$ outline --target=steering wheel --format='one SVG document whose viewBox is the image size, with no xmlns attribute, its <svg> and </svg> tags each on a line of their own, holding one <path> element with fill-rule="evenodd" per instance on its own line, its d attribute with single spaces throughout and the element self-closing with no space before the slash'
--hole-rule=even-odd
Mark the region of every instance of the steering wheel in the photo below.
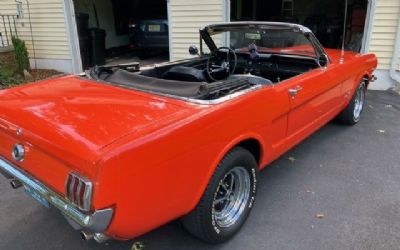
<svg viewBox="0 0 400 250">
<path fill-rule="evenodd" d="M 237 56 L 234 50 L 230 48 L 226 47 L 220 47 L 215 51 L 210 53 L 210 55 L 207 61 L 206 70 L 208 76 L 211 80 L 216 81 L 222 80 L 228 78 L 232 74 L 233 74 L 236 68 L 237 64 Z M 223 77 L 219 80 L 221 74 Z M 230 60 L 232 55 L 233 61 Z"/>
</svg>

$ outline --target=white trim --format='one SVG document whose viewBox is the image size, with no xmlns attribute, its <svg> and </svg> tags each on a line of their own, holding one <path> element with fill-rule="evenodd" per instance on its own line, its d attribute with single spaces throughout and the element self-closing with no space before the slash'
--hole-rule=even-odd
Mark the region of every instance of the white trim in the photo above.
<svg viewBox="0 0 400 250">
<path fill-rule="evenodd" d="M 400 47 L 400 17 L 398 21 L 397 33 L 394 47 L 392 61 L 390 73 L 391 78 L 397 82 L 398 83 L 400 83 L 400 75 L 398 71 L 399 69 L 399 65 Z"/>
<path fill-rule="evenodd" d="M 231 14 L 230 16 L 231 4 L 231 0 L 222 0 L 223 2 L 223 18 L 224 22 L 230 22 Z"/>
<path fill-rule="evenodd" d="M 167 12 L 168 24 L 169 48 L 169 60 L 172 61 L 174 60 L 173 54 L 173 50 L 172 29 L 172 16 L 171 1 L 173 0 L 166 0 L 167 2 Z"/>
<path fill-rule="evenodd" d="M 72 59 L 40 59 L 36 58 L 38 59 L 30 59 L 30 63 L 33 69 L 34 64 L 36 64 L 36 68 L 41 69 L 50 69 L 59 71 L 65 73 L 74 73 L 73 70 L 74 67 Z"/>
<path fill-rule="evenodd" d="M 373 26 L 375 17 L 376 9 L 376 0 L 369 0 L 367 10 L 365 24 L 364 33 L 362 42 L 361 53 L 368 53 L 370 50 L 370 45 L 372 34 Z"/>
<path fill-rule="evenodd" d="M 377 78 L 377 80 L 369 84 L 368 88 L 372 90 L 386 90 L 391 89 L 396 86 L 396 82 L 390 77 L 390 71 L 388 70 L 384 70 L 379 69 L 375 70 L 374 74 Z"/>
<path fill-rule="evenodd" d="M 231 14 L 230 16 L 231 6 L 231 0 L 222 0 L 223 2 L 223 22 L 230 22 Z M 227 34 L 224 34 L 224 46 L 229 46 L 230 42 L 230 40 L 229 33 L 225 33 Z"/>
<path fill-rule="evenodd" d="M 75 10 L 73 0 L 65 0 L 64 3 L 64 13 L 67 30 L 67 35 L 69 42 L 70 51 L 72 60 L 72 68 L 70 73 L 74 73 L 77 74 L 83 71 L 79 41 L 79 37 L 77 31 L 75 16 Z"/>
</svg>

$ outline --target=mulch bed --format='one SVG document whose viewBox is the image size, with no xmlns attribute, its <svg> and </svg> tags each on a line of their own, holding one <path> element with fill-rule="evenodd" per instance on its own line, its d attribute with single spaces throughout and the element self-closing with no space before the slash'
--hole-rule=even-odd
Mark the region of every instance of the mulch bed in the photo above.
<svg viewBox="0 0 400 250">
<path fill-rule="evenodd" d="M 30 74 L 32 75 L 33 79 L 33 81 L 37 81 L 42 80 L 59 76 L 65 75 L 65 74 L 55 70 L 37 69 L 33 69 L 35 70 L 30 70 Z"/>
</svg>

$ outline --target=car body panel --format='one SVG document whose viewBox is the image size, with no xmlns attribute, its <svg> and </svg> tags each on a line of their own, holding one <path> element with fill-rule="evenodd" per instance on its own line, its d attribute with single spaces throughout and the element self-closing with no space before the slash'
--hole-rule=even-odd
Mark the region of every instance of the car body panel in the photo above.
<svg viewBox="0 0 400 250">
<path fill-rule="evenodd" d="M 139 137 L 192 114 L 196 112 L 196 107 L 172 100 L 166 101 L 162 98 L 144 93 L 119 88 L 109 85 L 88 81 L 76 76 L 71 76 L 27 85 L 0 92 L 0 130 L 5 132 L 14 139 L 12 143 L 23 143 L 28 147 L 43 149 L 44 152 L 38 151 L 49 156 L 39 158 L 43 161 L 54 158 L 63 160 L 65 165 L 72 165 L 71 170 L 76 170 L 89 177 L 96 177 L 97 173 L 96 163 L 102 155 L 102 149 L 112 142 L 129 134 L 134 134 Z M 65 175 L 58 178 L 49 178 L 55 181 L 54 185 L 59 192 L 63 192 L 65 187 L 55 180 L 62 179 L 65 185 Z M 7 144 L 4 153 L 10 160 L 12 145 Z M 35 162 L 38 177 L 43 174 L 42 165 Z M 22 129 L 23 133 L 18 137 L 16 133 L 17 129 Z M 30 170 L 31 174 L 36 175 L 35 170 L 25 165 Z M 64 171 L 55 170 L 53 174 L 59 174 Z M 31 161 L 24 161 L 24 165 L 31 163 Z"/>
<path fill-rule="evenodd" d="M 203 193 L 214 170 L 227 152 L 242 141 L 250 138 L 259 141 L 262 146 L 263 153 L 259 165 L 261 169 L 285 152 L 324 125 L 338 114 L 346 106 L 350 99 L 342 91 L 343 82 L 352 81 L 354 90 L 364 76 L 371 77 L 373 66 L 362 65 L 362 61 L 375 56 L 369 55 L 362 57 L 348 58 L 349 64 L 341 64 L 335 58 L 341 51 L 331 51 L 334 62 L 326 69 L 319 69 L 291 79 L 280 85 L 264 88 L 223 104 L 210 106 L 195 116 L 163 132 L 162 138 L 150 136 L 138 142 L 134 142 L 128 137 L 124 138 L 125 144 L 121 141 L 124 146 L 117 151 L 118 146 L 114 144 L 110 150 L 119 161 L 122 168 L 121 172 L 126 173 L 120 181 L 123 190 L 132 188 L 132 183 L 136 183 L 137 187 L 144 187 L 151 190 L 152 196 L 142 193 L 134 194 L 133 200 L 125 199 L 123 192 L 120 197 L 122 206 L 115 218 L 116 223 L 110 228 L 109 234 L 128 239 L 133 231 L 140 235 L 159 225 L 179 217 L 193 209 Z M 307 117 L 302 115 L 310 110 L 293 111 L 291 105 L 292 101 L 288 93 L 288 87 L 298 85 L 301 81 L 305 84 L 314 84 L 315 80 L 312 76 L 322 71 L 330 71 L 330 67 L 335 67 L 336 72 L 329 75 L 325 73 L 318 79 L 322 82 L 331 81 L 329 87 L 320 88 L 302 101 L 303 105 L 308 106 L 318 111 L 320 116 Z M 353 73 L 349 79 L 338 82 L 334 80 L 334 74 L 343 74 L 350 64 L 357 68 L 358 74 Z M 302 125 L 297 127 L 303 131 L 297 134 L 289 134 L 288 127 L 293 117 L 297 118 L 292 121 Z M 134 161 L 141 166 L 129 171 L 129 163 Z M 152 207 L 152 216 L 148 216 L 148 207 Z M 126 234 L 120 234 L 120 229 L 125 227 Z M 153 158 L 151 152 L 157 152 L 158 158 Z M 136 200 L 146 206 L 136 205 Z M 127 154 L 123 152 L 137 152 L 133 154 Z M 128 216 L 132 213 L 139 216 Z M 175 147 L 168 147 L 171 143 Z M 156 219 L 153 214 L 159 215 Z M 186 139 L 189 134 L 191 139 Z M 146 167 L 151 166 L 151 171 Z"/>
<path fill-rule="evenodd" d="M 273 85 L 264 85 L 258 89 L 220 103 L 196 103 L 181 99 L 119 87 L 74 76 L 54 79 L 7 90 L 0 91 L 0 154 L 48 185 L 61 194 L 65 193 L 65 181 L 69 172 L 76 171 L 89 178 L 94 183 L 93 210 L 114 207 L 115 213 L 111 224 L 105 233 L 115 239 L 129 239 L 140 235 L 168 222 L 185 215 L 195 208 L 219 163 L 230 150 L 244 141 L 251 140 L 259 143 L 261 153 L 258 162 L 261 169 L 331 120 L 344 109 L 349 102 L 361 80 L 369 81 L 377 65 L 377 58 L 373 54 L 362 55 L 348 51 L 342 56 L 339 50 L 326 50 L 331 60 L 326 67 L 320 67 Z M 23 163 L 13 160 L 10 154 L 14 143 L 23 143 L 28 149 L 26 159 Z M 303 88 L 293 98 L 288 91 L 299 86 Z M 17 135 L 18 128 L 23 128 L 23 134 Z"/>
</svg>

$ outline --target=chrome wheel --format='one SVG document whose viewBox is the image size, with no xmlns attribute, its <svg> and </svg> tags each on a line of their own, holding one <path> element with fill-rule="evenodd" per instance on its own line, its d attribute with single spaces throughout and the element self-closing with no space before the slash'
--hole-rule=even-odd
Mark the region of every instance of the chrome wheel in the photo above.
<svg viewBox="0 0 400 250">
<path fill-rule="evenodd" d="M 354 120 L 357 121 L 359 120 L 363 109 L 365 97 L 365 86 L 364 84 L 365 83 L 361 84 L 357 91 L 355 99 L 353 114 Z"/>
<path fill-rule="evenodd" d="M 212 207 L 212 213 L 215 221 L 218 226 L 222 228 L 226 228 L 231 226 L 235 224 L 239 219 L 243 213 L 249 200 L 251 188 L 251 181 L 249 173 L 244 167 L 235 167 L 226 174 L 220 182 L 215 193 L 213 202 Z"/>
</svg>

